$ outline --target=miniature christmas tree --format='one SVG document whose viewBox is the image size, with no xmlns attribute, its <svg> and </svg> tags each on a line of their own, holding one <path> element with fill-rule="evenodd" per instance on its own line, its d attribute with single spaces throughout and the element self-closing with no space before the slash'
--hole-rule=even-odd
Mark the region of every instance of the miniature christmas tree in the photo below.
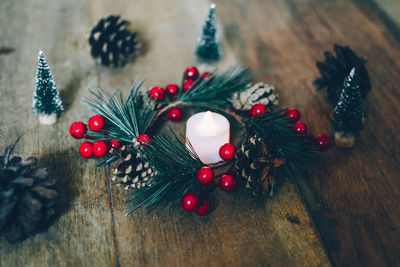
<svg viewBox="0 0 400 267">
<path fill-rule="evenodd" d="M 220 44 L 220 38 L 217 32 L 217 23 L 216 6 L 213 2 L 210 7 L 209 13 L 203 25 L 196 44 L 196 54 L 200 60 L 207 62 L 211 61 L 215 61 L 220 59 L 222 55 L 222 52 Z"/>
<path fill-rule="evenodd" d="M 63 104 L 58 91 L 53 77 L 51 73 L 50 68 L 42 51 L 39 51 L 38 57 L 38 61 L 36 77 L 35 88 L 33 95 L 33 110 L 36 115 L 38 115 L 40 123 L 48 125 L 55 123 L 59 114 L 63 111 Z"/>
<path fill-rule="evenodd" d="M 360 90 L 358 76 L 354 67 L 350 73 L 348 77 L 344 80 L 344 86 L 337 105 L 334 111 L 334 118 L 332 122 L 332 126 L 336 132 L 335 135 L 335 143 L 340 146 L 345 147 L 351 147 L 354 145 L 355 135 L 360 132 L 363 128 L 364 119 L 363 100 Z"/>
</svg>

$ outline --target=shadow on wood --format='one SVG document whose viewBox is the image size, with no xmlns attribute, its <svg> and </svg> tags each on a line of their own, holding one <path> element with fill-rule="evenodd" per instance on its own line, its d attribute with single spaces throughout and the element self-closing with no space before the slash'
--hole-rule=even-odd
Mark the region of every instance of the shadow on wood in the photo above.
<svg viewBox="0 0 400 267">
<path fill-rule="evenodd" d="M 55 222 L 64 214 L 68 212 L 71 207 L 71 204 L 78 195 L 79 191 L 73 188 L 71 182 L 71 177 L 69 176 L 73 171 L 74 166 L 70 160 L 71 156 L 70 155 L 74 152 L 72 148 L 58 153 L 45 154 L 41 156 L 38 160 L 38 166 L 44 166 L 48 168 L 49 174 L 49 178 L 57 180 L 57 189 L 59 193 L 55 210 L 55 215 L 49 220 L 41 226 L 40 232 L 44 232 Z"/>
</svg>

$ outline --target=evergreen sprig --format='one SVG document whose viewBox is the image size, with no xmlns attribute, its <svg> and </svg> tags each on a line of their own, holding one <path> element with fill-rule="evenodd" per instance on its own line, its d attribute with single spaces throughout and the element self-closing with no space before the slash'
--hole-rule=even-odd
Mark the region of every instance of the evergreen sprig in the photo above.
<svg viewBox="0 0 400 267">
<path fill-rule="evenodd" d="M 157 172 L 156 183 L 150 187 L 135 191 L 130 191 L 127 201 L 128 205 L 127 214 L 128 215 L 137 209 L 142 207 L 150 211 L 159 206 L 164 207 L 170 206 L 171 210 L 179 205 L 181 197 L 188 192 L 207 192 L 208 186 L 201 185 L 195 177 L 199 169 L 204 165 L 201 161 L 191 145 L 186 139 L 187 147 L 175 134 L 171 133 L 170 135 L 160 135 L 152 137 L 152 141 L 145 146 L 133 147 Z"/>
<path fill-rule="evenodd" d="M 85 99 L 84 101 L 87 105 L 94 113 L 102 116 L 106 119 L 107 129 L 102 132 L 89 132 L 89 135 L 96 140 L 100 140 L 104 139 L 104 135 L 110 139 L 114 139 L 120 141 L 129 143 L 136 137 L 146 132 L 150 124 L 157 112 L 154 108 L 154 102 L 146 95 L 139 95 L 138 92 L 143 83 L 140 79 L 135 79 L 130 89 L 126 101 L 124 99 L 122 91 L 118 90 L 112 95 L 99 88 L 97 92 L 90 90 L 91 97 Z"/>
<path fill-rule="evenodd" d="M 254 75 L 250 69 L 236 66 L 220 75 L 209 75 L 203 80 L 199 79 L 192 85 L 190 89 L 179 97 L 179 100 L 185 103 L 209 107 L 212 106 L 223 106 L 232 107 L 230 99 L 234 92 L 240 92 L 246 89 L 246 86 L 253 81 Z"/>
<path fill-rule="evenodd" d="M 313 162 L 318 154 L 316 147 L 312 143 L 308 136 L 296 133 L 293 132 L 293 124 L 289 118 L 285 116 L 286 109 L 281 109 L 274 112 L 267 113 L 262 116 L 258 116 L 250 119 L 246 122 L 247 134 L 252 135 L 256 133 L 263 137 L 268 150 L 270 151 L 275 158 L 279 158 L 285 162 L 284 166 L 288 171 L 291 177 L 304 171 L 306 166 Z"/>
</svg>

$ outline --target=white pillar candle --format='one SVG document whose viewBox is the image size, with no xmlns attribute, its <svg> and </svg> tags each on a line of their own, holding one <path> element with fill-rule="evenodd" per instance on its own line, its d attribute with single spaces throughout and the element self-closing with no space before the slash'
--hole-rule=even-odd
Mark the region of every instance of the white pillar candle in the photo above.
<svg viewBox="0 0 400 267">
<path fill-rule="evenodd" d="M 223 116 L 217 113 L 208 111 L 206 112 L 202 112 L 195 114 L 189 118 L 186 124 L 186 138 L 187 138 L 202 162 L 206 164 L 218 162 L 222 160 L 219 155 L 219 148 L 226 143 L 229 143 L 230 135 L 230 125 L 228 120 Z"/>
</svg>

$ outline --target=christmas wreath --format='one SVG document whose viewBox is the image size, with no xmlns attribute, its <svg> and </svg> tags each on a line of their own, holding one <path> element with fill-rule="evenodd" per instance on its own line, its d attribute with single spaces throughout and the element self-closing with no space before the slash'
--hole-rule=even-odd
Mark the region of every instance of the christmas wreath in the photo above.
<svg viewBox="0 0 400 267">
<path fill-rule="evenodd" d="M 254 76 L 251 70 L 235 67 L 221 74 L 205 72 L 201 75 L 195 66 L 186 69 L 180 86 L 171 84 L 163 88 L 157 86 L 146 92 L 142 88 L 143 82 L 136 78 L 126 97 L 118 90 L 112 95 L 100 89 L 90 92 L 91 96 L 85 99 L 85 103 L 95 115 L 90 118 L 87 129 L 84 122 L 74 122 L 70 128 L 71 135 L 78 139 L 84 138 L 89 139 L 79 147 L 80 155 L 85 158 L 98 157 L 106 157 L 97 167 L 113 164 L 111 180 L 127 191 L 127 215 L 139 208 L 151 210 L 158 207 L 173 209 L 180 206 L 186 211 L 193 211 L 200 215 L 207 215 L 211 208 L 209 203 L 213 193 L 218 187 L 223 191 L 230 192 L 238 186 L 243 186 L 256 196 L 272 196 L 281 176 L 286 175 L 295 180 L 297 175 L 302 175 L 309 164 L 314 162 L 320 151 L 326 150 L 329 145 L 328 137 L 321 135 L 314 137 L 308 133 L 306 124 L 299 121 L 300 113 L 295 109 L 283 109 L 279 107 L 275 87 L 262 83 L 253 83 Z M 194 138 L 185 135 L 171 131 L 158 132 L 161 120 L 167 118 L 173 122 L 181 120 L 183 107 L 199 111 L 212 111 L 228 118 L 231 123 L 238 125 L 238 130 L 242 133 L 239 142 L 233 145 L 229 140 L 218 148 L 219 162 L 203 160 L 193 142 Z M 206 147 L 211 144 L 201 143 Z"/>
</svg>

